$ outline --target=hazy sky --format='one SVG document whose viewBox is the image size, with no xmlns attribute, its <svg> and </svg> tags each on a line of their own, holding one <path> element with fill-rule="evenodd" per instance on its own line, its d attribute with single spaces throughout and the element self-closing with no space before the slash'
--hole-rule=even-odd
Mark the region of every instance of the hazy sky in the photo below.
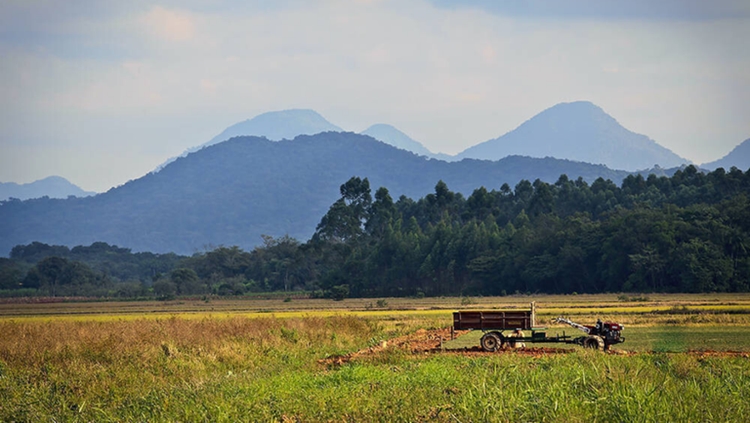
<svg viewBox="0 0 750 423">
<path fill-rule="evenodd" d="M 515 1 L 297 1 L 274 0 L 253 2 L 221 0 L 116 1 L 0 0 L 0 181 L 29 182 L 51 175 L 61 175 L 87 190 L 103 191 L 144 175 L 166 159 L 205 142 L 230 125 L 264 112 L 293 108 L 312 108 L 343 129 L 359 132 L 374 123 L 391 123 L 435 152 L 453 153 L 508 132 L 540 111 L 562 101 L 589 100 L 602 107 L 628 129 L 645 134 L 696 164 L 718 159 L 750 135 L 750 2 L 745 0 Z"/>
</svg>

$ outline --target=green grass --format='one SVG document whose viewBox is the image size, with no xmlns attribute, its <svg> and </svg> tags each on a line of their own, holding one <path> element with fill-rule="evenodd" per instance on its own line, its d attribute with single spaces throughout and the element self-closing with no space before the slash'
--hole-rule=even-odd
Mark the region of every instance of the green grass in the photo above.
<svg viewBox="0 0 750 423">
<path fill-rule="evenodd" d="M 473 358 L 439 355 L 417 361 L 397 351 L 374 359 L 329 369 L 318 367 L 306 357 L 273 349 L 264 362 L 254 365 L 243 363 L 220 364 L 201 371 L 199 359 L 185 357 L 157 362 L 161 369 L 146 365 L 135 386 L 127 368 L 110 374 L 103 369 L 94 372 L 93 380 L 84 380 L 78 374 L 67 374 L 61 369 L 48 369 L 46 374 L 18 375 L 14 372 L 5 373 L 0 385 L 4 400 L 0 408 L 0 417 L 5 421 L 277 421 L 527 421 L 605 422 L 676 421 L 744 421 L 750 409 L 746 399 L 750 393 L 750 363 L 745 358 L 701 359 L 684 355 L 613 356 L 582 351 L 569 355 L 534 358 L 512 355 Z M 27 380 L 31 383 L 23 390 L 15 389 L 9 381 L 19 381 L 25 385 Z M 101 378 L 113 378 L 104 386 L 98 385 Z M 90 383 L 101 390 L 93 392 L 85 387 Z"/>
<path fill-rule="evenodd" d="M 622 332 L 626 339 L 625 343 L 615 345 L 612 349 L 639 352 L 680 352 L 709 350 L 714 351 L 750 351 L 750 326 L 720 326 L 716 325 L 706 326 L 691 325 L 693 326 L 662 326 L 628 327 Z M 444 342 L 445 349 L 458 349 L 469 348 L 479 345 L 479 340 L 483 333 L 479 331 L 472 331 L 452 341 Z M 560 343 L 533 343 L 527 342 L 526 347 L 579 348 L 578 346 Z M 575 337 L 582 335 L 583 333 L 571 328 L 565 330 L 565 334 Z M 552 329 L 547 329 L 548 336 L 554 336 L 557 332 L 562 336 L 563 330 Z M 530 336 L 530 331 L 526 331 L 525 335 Z"/>
</svg>

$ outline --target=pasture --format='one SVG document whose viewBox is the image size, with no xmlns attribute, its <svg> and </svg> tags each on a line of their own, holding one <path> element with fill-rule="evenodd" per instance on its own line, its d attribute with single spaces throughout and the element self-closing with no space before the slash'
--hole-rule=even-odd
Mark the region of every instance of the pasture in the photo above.
<svg viewBox="0 0 750 423">
<path fill-rule="evenodd" d="M 750 295 L 681 295 L 626 298 L 617 295 L 460 298 L 311 300 L 298 298 L 216 300 L 184 299 L 168 302 L 113 302 L 0 304 L 0 421 L 519 421 L 744 421 L 750 407 L 746 400 L 750 392 Z M 476 353 L 463 349 L 477 344 L 479 333 L 471 331 L 450 342 L 447 337 L 453 309 L 523 308 L 536 299 L 540 323 L 562 314 L 589 325 L 599 317 L 624 323 L 627 341 L 610 354 L 549 344 L 543 349 L 512 350 L 495 353 Z M 551 324 L 549 330 L 575 334 L 575 329 Z"/>
</svg>

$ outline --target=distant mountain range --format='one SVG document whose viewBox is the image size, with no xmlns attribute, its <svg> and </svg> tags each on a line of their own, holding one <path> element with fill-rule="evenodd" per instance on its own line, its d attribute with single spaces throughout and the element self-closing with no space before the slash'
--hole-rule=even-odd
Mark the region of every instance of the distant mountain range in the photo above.
<svg viewBox="0 0 750 423">
<path fill-rule="evenodd" d="M 253 136 L 264 137 L 273 141 L 278 141 L 284 139 L 292 139 L 299 135 L 312 135 L 323 132 L 343 132 L 343 129 L 329 122 L 314 110 L 306 109 L 292 109 L 288 110 L 267 112 L 228 127 L 219 134 L 207 142 L 195 147 L 190 148 L 178 157 L 184 157 L 191 153 L 211 145 L 239 136 Z M 178 158 L 173 157 L 161 164 L 155 171 L 159 171 Z"/>
<path fill-rule="evenodd" d="M 603 166 L 550 158 L 508 157 L 498 161 L 465 160 L 451 163 L 419 156 L 375 140 L 371 137 L 352 133 L 326 132 L 311 136 L 299 136 L 292 140 L 273 141 L 256 137 L 238 137 L 205 148 L 176 160 L 157 173 L 152 173 L 93 197 L 60 200 L 46 199 L 6 202 L 0 206 L 0 253 L 7 254 L 13 246 L 34 241 L 72 246 L 101 241 L 131 248 L 137 251 L 192 253 L 209 245 L 236 245 L 249 249 L 261 243 L 261 234 L 276 236 L 290 235 L 301 240 L 308 239 L 329 207 L 339 196 L 339 186 L 353 176 L 368 177 L 373 191 L 381 186 L 388 188 L 394 200 L 403 195 L 416 199 L 434 191 L 437 182 L 443 179 L 451 190 L 469 195 L 477 188 L 498 189 L 504 182 L 513 186 L 522 179 L 555 182 L 562 173 L 573 179 L 581 177 L 590 182 L 600 177 L 620 183 L 628 173 Z"/>
<path fill-rule="evenodd" d="M 701 168 L 710 170 L 714 170 L 721 167 L 728 171 L 734 166 L 743 171 L 750 169 L 750 139 L 747 139 L 722 158 L 712 162 L 702 164 Z"/>
<path fill-rule="evenodd" d="M 11 182 L 4 183 L 0 182 L 0 201 L 15 198 L 22 200 L 37 198 L 47 196 L 50 198 L 66 198 L 69 196 L 83 197 L 95 195 L 95 192 L 85 191 L 62 177 L 58 176 L 51 176 L 27 184 L 19 184 Z"/>
<path fill-rule="evenodd" d="M 514 155 L 543 158 L 550 157 L 605 165 L 611 168 L 632 171 L 651 168 L 656 165 L 667 168 L 689 164 L 688 160 L 684 159 L 644 135 L 634 133 L 621 126 L 618 122 L 599 107 L 589 102 L 580 101 L 569 103 L 560 103 L 536 115 L 512 131 L 500 137 L 475 145 L 454 156 L 432 152 L 419 142 L 393 126 L 383 123 L 372 125 L 361 133 L 396 147 L 424 156 L 446 161 L 459 161 L 465 158 L 495 160 Z M 306 108 L 265 113 L 231 126 L 206 143 L 187 150 L 182 156 L 236 136 L 261 136 L 272 140 L 291 139 L 299 135 L 311 135 L 328 131 L 343 132 L 341 128 L 331 123 L 315 111 Z M 164 163 L 157 170 L 174 160 L 173 158 Z"/>
<path fill-rule="evenodd" d="M 611 168 L 629 170 L 647 169 L 657 165 L 666 168 L 689 164 L 688 160 L 682 158 L 644 135 L 634 133 L 621 126 L 618 122 L 599 107 L 589 102 L 581 101 L 569 103 L 560 103 L 536 115 L 512 131 L 498 138 L 487 141 L 469 148 L 457 155 L 457 159 L 472 158 L 495 160 L 512 155 L 520 155 L 532 157 L 552 157 L 605 165 Z"/>
</svg>

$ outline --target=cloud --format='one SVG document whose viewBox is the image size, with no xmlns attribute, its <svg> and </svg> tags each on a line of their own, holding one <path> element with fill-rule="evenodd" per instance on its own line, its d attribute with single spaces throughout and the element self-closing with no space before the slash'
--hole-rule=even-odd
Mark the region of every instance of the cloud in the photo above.
<svg viewBox="0 0 750 423">
<path fill-rule="evenodd" d="M 438 7 L 453 9 L 464 8 L 473 8 L 504 16 L 527 18 L 617 19 L 682 20 L 691 20 L 696 21 L 733 18 L 750 18 L 750 3 L 745 0 L 626 0 L 565 0 L 500 1 L 492 0 L 430 0 Z"/>
<path fill-rule="evenodd" d="M 142 22 L 150 33 L 168 41 L 186 41 L 192 39 L 195 34 L 195 24 L 193 19 L 188 12 L 171 9 L 167 9 L 160 6 L 155 6 L 142 17 Z"/>
</svg>

